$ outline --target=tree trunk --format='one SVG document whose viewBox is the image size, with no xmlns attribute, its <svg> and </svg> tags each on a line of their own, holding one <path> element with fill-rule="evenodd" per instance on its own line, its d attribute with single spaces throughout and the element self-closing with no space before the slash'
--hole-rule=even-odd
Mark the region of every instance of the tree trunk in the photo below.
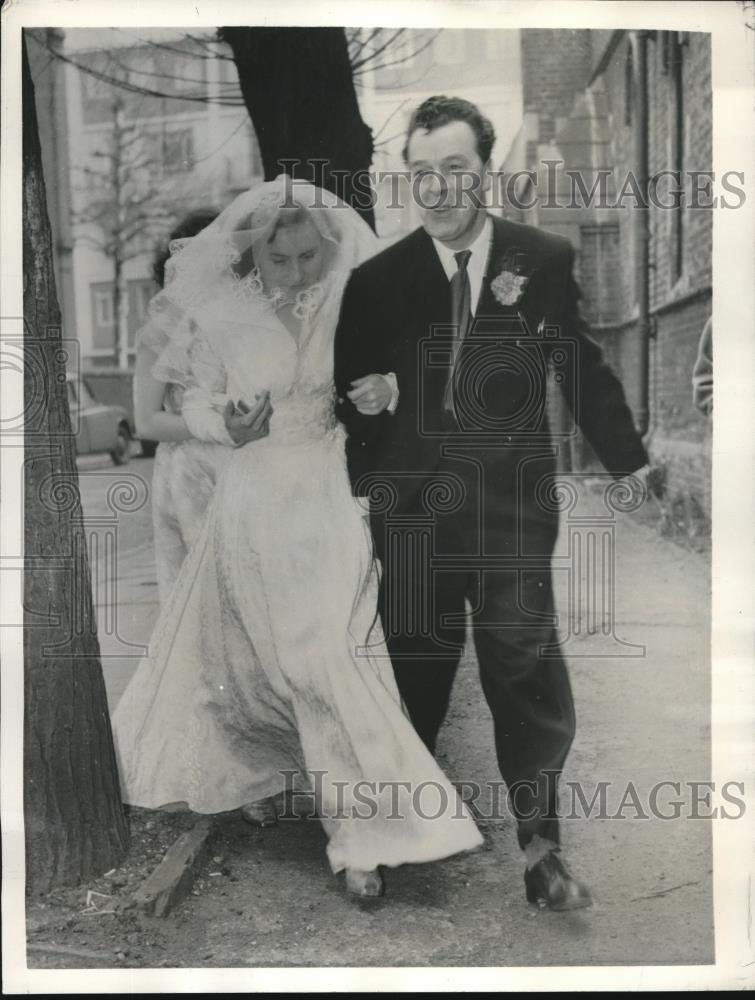
<svg viewBox="0 0 755 1000">
<path fill-rule="evenodd" d="M 113 121 L 113 154 L 110 164 L 114 203 L 113 210 L 115 223 L 112 238 L 114 246 L 113 259 L 113 329 L 114 333 L 113 358 L 115 367 L 121 366 L 122 340 L 122 324 L 121 320 L 122 306 L 122 277 L 121 243 L 123 229 L 122 178 L 123 154 L 123 114 L 121 98 L 117 95 L 112 105 Z"/>
<path fill-rule="evenodd" d="M 116 366 L 123 369 L 128 368 L 128 327 L 127 304 L 127 288 L 123 273 L 123 264 L 119 249 L 113 259 L 113 270 L 114 280 L 113 291 L 114 297 L 113 301 L 114 319 L 114 362 Z"/>
<path fill-rule="evenodd" d="M 122 804 L 92 604 L 92 594 L 65 380 L 65 359 L 53 270 L 51 237 L 46 201 L 32 80 L 25 45 L 23 51 L 23 253 L 25 353 L 25 499 L 24 652 L 25 663 L 24 794 L 27 888 L 34 893 L 46 892 L 55 885 L 74 884 L 119 865 L 127 849 L 128 833 Z"/>
<path fill-rule="evenodd" d="M 257 135 L 266 180 L 272 179 L 282 172 L 307 179 L 336 194 L 358 211 L 374 230 L 372 188 L 368 174 L 374 149 L 371 131 L 361 117 L 354 86 L 345 33 L 342 28 L 269 28 L 223 27 L 218 36 L 231 47 L 238 72 L 241 91 Z"/>
</svg>

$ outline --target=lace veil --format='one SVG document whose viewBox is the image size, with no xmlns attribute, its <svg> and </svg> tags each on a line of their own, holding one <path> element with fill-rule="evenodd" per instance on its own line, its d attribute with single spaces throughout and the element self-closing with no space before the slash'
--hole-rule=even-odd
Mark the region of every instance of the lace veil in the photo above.
<svg viewBox="0 0 755 1000">
<path fill-rule="evenodd" d="M 351 270 L 378 251 L 377 237 L 359 215 L 336 196 L 309 183 L 281 175 L 273 181 L 262 183 L 237 196 L 207 227 L 194 237 L 173 241 L 169 247 L 171 254 L 165 268 L 165 286 L 149 303 L 147 321 L 138 334 L 138 342 L 151 348 L 158 356 L 152 372 L 158 380 L 184 386 L 188 369 L 188 349 L 194 333 L 196 314 L 210 302 L 222 302 L 252 324 L 281 303 L 281 290 L 264 289 L 254 266 L 255 249 L 272 234 L 281 211 L 304 208 L 325 241 L 325 262 L 319 283 L 299 293 L 293 309 L 303 321 L 303 344 L 318 345 L 322 363 L 328 363 L 343 290 Z"/>
</svg>

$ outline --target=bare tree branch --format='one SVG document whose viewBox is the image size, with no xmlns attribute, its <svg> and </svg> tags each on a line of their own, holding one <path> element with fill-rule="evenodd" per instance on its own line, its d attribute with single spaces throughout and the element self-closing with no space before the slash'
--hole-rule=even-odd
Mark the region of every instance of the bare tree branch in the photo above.
<svg viewBox="0 0 755 1000">
<path fill-rule="evenodd" d="M 109 61 L 118 68 L 129 74 L 136 74 L 157 79 L 177 81 L 184 83 L 191 83 L 206 87 L 208 82 L 206 78 L 194 78 L 183 76 L 179 74 L 162 73 L 151 70 L 147 70 L 125 64 L 120 61 L 111 53 L 109 53 Z M 238 89 L 238 85 L 232 81 L 219 81 L 218 85 L 222 87 L 233 88 Z M 194 55 L 190 53 L 184 53 L 184 55 Z M 180 97 L 181 95 L 172 95 Z"/>
<path fill-rule="evenodd" d="M 383 29 L 379 28 L 374 28 L 367 37 L 363 37 L 361 33 L 361 29 L 345 29 L 351 62 L 353 67 L 355 60 L 364 49 Z"/>
<path fill-rule="evenodd" d="M 392 139 L 382 140 L 379 144 L 377 141 L 385 129 L 394 117 L 405 107 L 409 100 L 409 98 L 407 98 L 396 107 L 386 119 L 382 125 L 374 135 L 373 137 L 375 141 L 376 146 L 381 145 L 384 143 L 392 141 Z"/>
<path fill-rule="evenodd" d="M 164 42 L 160 42 L 136 36 L 137 40 L 142 44 L 176 54 L 184 56 L 191 55 L 198 59 L 202 59 L 207 61 L 215 58 L 232 62 L 234 61 L 232 55 L 226 55 L 221 52 L 215 52 L 209 49 L 207 55 L 197 52 L 190 53 L 178 46 L 174 46 Z M 188 32 L 183 37 L 196 42 L 202 41 L 207 44 L 216 44 L 221 46 L 225 44 L 219 39 L 203 39 Z"/>
<path fill-rule="evenodd" d="M 227 47 L 225 43 L 217 37 L 213 38 L 197 36 L 187 32 L 186 37 L 202 46 L 209 55 L 205 58 L 218 58 L 230 62 L 234 62 L 232 55 L 224 54 L 214 49 L 210 46 L 218 46 Z"/>
<path fill-rule="evenodd" d="M 232 96 L 237 86 L 234 81 L 217 81 L 216 86 L 229 90 L 216 96 L 206 93 L 198 94 L 172 93 L 137 83 L 92 67 L 51 47 L 42 33 L 34 33 L 35 39 L 52 57 L 73 66 L 81 72 L 111 87 L 150 97 L 228 107 L 244 107 L 244 100 L 240 97 Z M 355 83 L 368 71 L 379 70 L 407 62 L 429 47 L 442 29 L 435 31 L 429 40 L 399 58 L 379 63 L 379 57 L 388 51 L 408 29 L 388 29 L 376 28 L 365 38 L 352 33 L 349 48 L 351 64 Z M 233 57 L 208 47 L 213 45 L 222 46 L 227 44 L 221 39 L 213 40 L 186 33 L 183 37 L 205 48 L 205 53 L 188 50 L 179 46 L 137 37 L 139 44 L 166 51 L 190 59 L 234 61 Z M 179 75 L 164 74 L 124 65 L 109 52 L 109 61 L 124 72 L 153 78 L 206 85 L 205 81 Z M 377 45 L 373 44 L 384 32 L 387 36 Z"/>
<path fill-rule="evenodd" d="M 43 40 L 39 43 L 58 60 L 73 66 L 81 72 L 115 88 L 129 92 L 153 97 L 207 104 L 232 107 L 243 107 L 244 103 L 241 98 L 234 100 L 222 97 L 214 98 L 207 94 L 199 95 L 173 94 L 138 85 L 134 85 L 125 80 L 94 69 L 68 56 L 56 51 Z"/>
<path fill-rule="evenodd" d="M 437 29 L 430 38 L 412 52 L 398 59 L 373 65 L 366 65 L 369 60 L 364 60 L 353 68 L 355 78 L 360 76 L 369 70 L 371 72 L 406 63 L 420 54 L 433 44 L 442 29 Z M 413 82 L 417 82 L 425 75 L 424 73 Z M 380 50 L 384 51 L 387 46 Z"/>
<path fill-rule="evenodd" d="M 391 35 L 378 47 L 374 49 L 371 54 L 360 61 L 352 62 L 352 71 L 355 72 L 365 65 L 371 60 L 376 58 L 380 55 L 403 34 L 406 29 L 401 28 L 397 30 Z"/>
</svg>

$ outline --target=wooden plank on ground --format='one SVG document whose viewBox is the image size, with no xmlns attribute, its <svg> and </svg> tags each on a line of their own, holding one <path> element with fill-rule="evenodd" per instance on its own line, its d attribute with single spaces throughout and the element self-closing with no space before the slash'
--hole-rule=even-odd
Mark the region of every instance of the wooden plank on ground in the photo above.
<svg viewBox="0 0 755 1000">
<path fill-rule="evenodd" d="M 132 898 L 137 907 L 147 914 L 160 917 L 168 914 L 190 891 L 195 877 L 196 870 L 201 860 L 213 827 L 212 817 L 202 817 L 195 824 L 192 829 L 180 835 L 166 853 L 162 860 L 134 894 Z"/>
</svg>

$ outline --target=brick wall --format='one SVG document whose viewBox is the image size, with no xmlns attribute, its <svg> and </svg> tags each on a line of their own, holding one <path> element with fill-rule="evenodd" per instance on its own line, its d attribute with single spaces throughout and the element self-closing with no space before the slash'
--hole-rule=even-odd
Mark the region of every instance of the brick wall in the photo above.
<svg viewBox="0 0 755 1000">
<path fill-rule="evenodd" d="M 651 215 L 653 259 L 652 306 L 659 306 L 672 297 L 709 285 L 711 280 L 712 216 L 710 211 L 686 206 L 680 211 L 655 209 Z M 712 164 L 712 121 L 709 35 L 689 32 L 680 48 L 682 68 L 682 107 L 684 142 L 682 165 L 684 170 L 710 171 Z M 675 89 L 672 72 L 664 68 L 663 49 L 660 39 L 649 48 L 650 130 L 650 173 L 674 167 L 672 152 L 672 136 L 675 125 Z M 677 279 L 673 272 L 673 225 L 680 221 L 682 231 L 682 252 L 683 264 L 681 277 Z"/>
<path fill-rule="evenodd" d="M 571 111 L 575 93 L 584 88 L 588 82 L 591 65 L 591 34 L 590 30 L 538 29 L 528 29 L 521 32 L 522 97 L 524 111 L 536 111 L 540 117 L 541 133 L 539 137 L 543 142 L 553 138 L 556 118 L 567 116 Z"/>
<path fill-rule="evenodd" d="M 692 400 L 691 375 L 698 348 L 700 335 L 710 313 L 710 297 L 702 295 L 656 317 L 657 332 L 651 347 L 652 396 L 654 424 L 659 436 L 697 443 L 706 439 L 709 433 L 709 422 L 695 407 Z"/>
<path fill-rule="evenodd" d="M 687 206 L 680 209 L 650 208 L 650 293 L 654 335 L 650 345 L 650 449 L 652 461 L 665 471 L 668 498 L 681 497 L 696 510 L 702 523 L 710 510 L 710 421 L 697 411 L 692 400 L 691 375 L 701 332 L 711 309 L 712 212 Z M 602 165 L 612 170 L 613 193 L 618 193 L 636 164 L 637 107 L 634 98 L 632 53 L 629 33 L 525 30 L 521 32 L 524 108 L 539 115 L 538 141 L 552 140 L 568 168 L 587 169 Z M 584 213 L 577 219 L 577 270 L 583 297 L 581 308 L 608 360 L 622 380 L 630 405 L 637 409 L 640 397 L 640 350 L 637 321 L 637 279 L 634 237 L 638 215 L 628 197 L 624 210 Z M 653 32 L 648 39 L 649 161 L 650 175 L 663 170 L 704 171 L 712 169 L 712 118 L 709 35 L 694 33 L 675 35 Z M 576 215 L 566 210 L 562 219 L 548 217 L 546 228 L 567 232 Z M 604 53 L 610 56 L 600 76 L 580 95 Z M 543 225 L 545 213 L 535 209 L 525 221 Z M 587 465 L 593 460 L 588 446 L 575 450 Z M 536 167 L 537 152 L 532 143 L 528 166 Z M 584 129 L 585 108 L 592 117 L 592 129 Z"/>
<path fill-rule="evenodd" d="M 686 505 L 694 508 L 697 527 L 709 517 L 711 492 L 711 422 L 693 406 L 691 376 L 701 332 L 711 310 L 712 215 L 709 211 L 687 207 L 678 210 L 651 208 L 651 251 L 650 292 L 655 331 L 650 346 L 650 450 L 652 462 L 665 472 L 667 499 L 684 496 Z M 708 35 L 689 33 L 680 45 L 683 140 L 681 156 L 675 159 L 673 138 L 678 90 L 668 64 L 664 65 L 664 40 L 659 32 L 648 45 L 649 140 L 649 174 L 670 169 L 710 171 L 712 116 L 710 81 L 710 40 Z M 627 39 L 617 49 L 601 82 L 610 108 L 611 153 L 614 159 L 615 178 L 633 167 L 636 108 L 631 109 L 630 123 L 626 123 Z M 639 395 L 639 348 L 635 324 L 629 322 L 620 331 L 598 335 L 608 358 L 620 375 L 631 405 L 636 406 Z M 635 299 L 633 245 L 634 210 L 619 213 L 619 273 L 620 303 L 617 319 L 630 320 Z M 681 273 L 676 273 L 676 233 L 681 226 Z"/>
<path fill-rule="evenodd" d="M 695 506 L 695 520 L 709 520 L 711 504 L 711 421 L 697 410 L 692 401 L 691 376 L 702 329 L 710 313 L 710 296 L 702 295 L 656 317 L 658 334 L 651 344 L 651 412 L 653 420 L 650 448 L 654 463 L 665 470 L 669 501 L 683 493 Z"/>
</svg>

